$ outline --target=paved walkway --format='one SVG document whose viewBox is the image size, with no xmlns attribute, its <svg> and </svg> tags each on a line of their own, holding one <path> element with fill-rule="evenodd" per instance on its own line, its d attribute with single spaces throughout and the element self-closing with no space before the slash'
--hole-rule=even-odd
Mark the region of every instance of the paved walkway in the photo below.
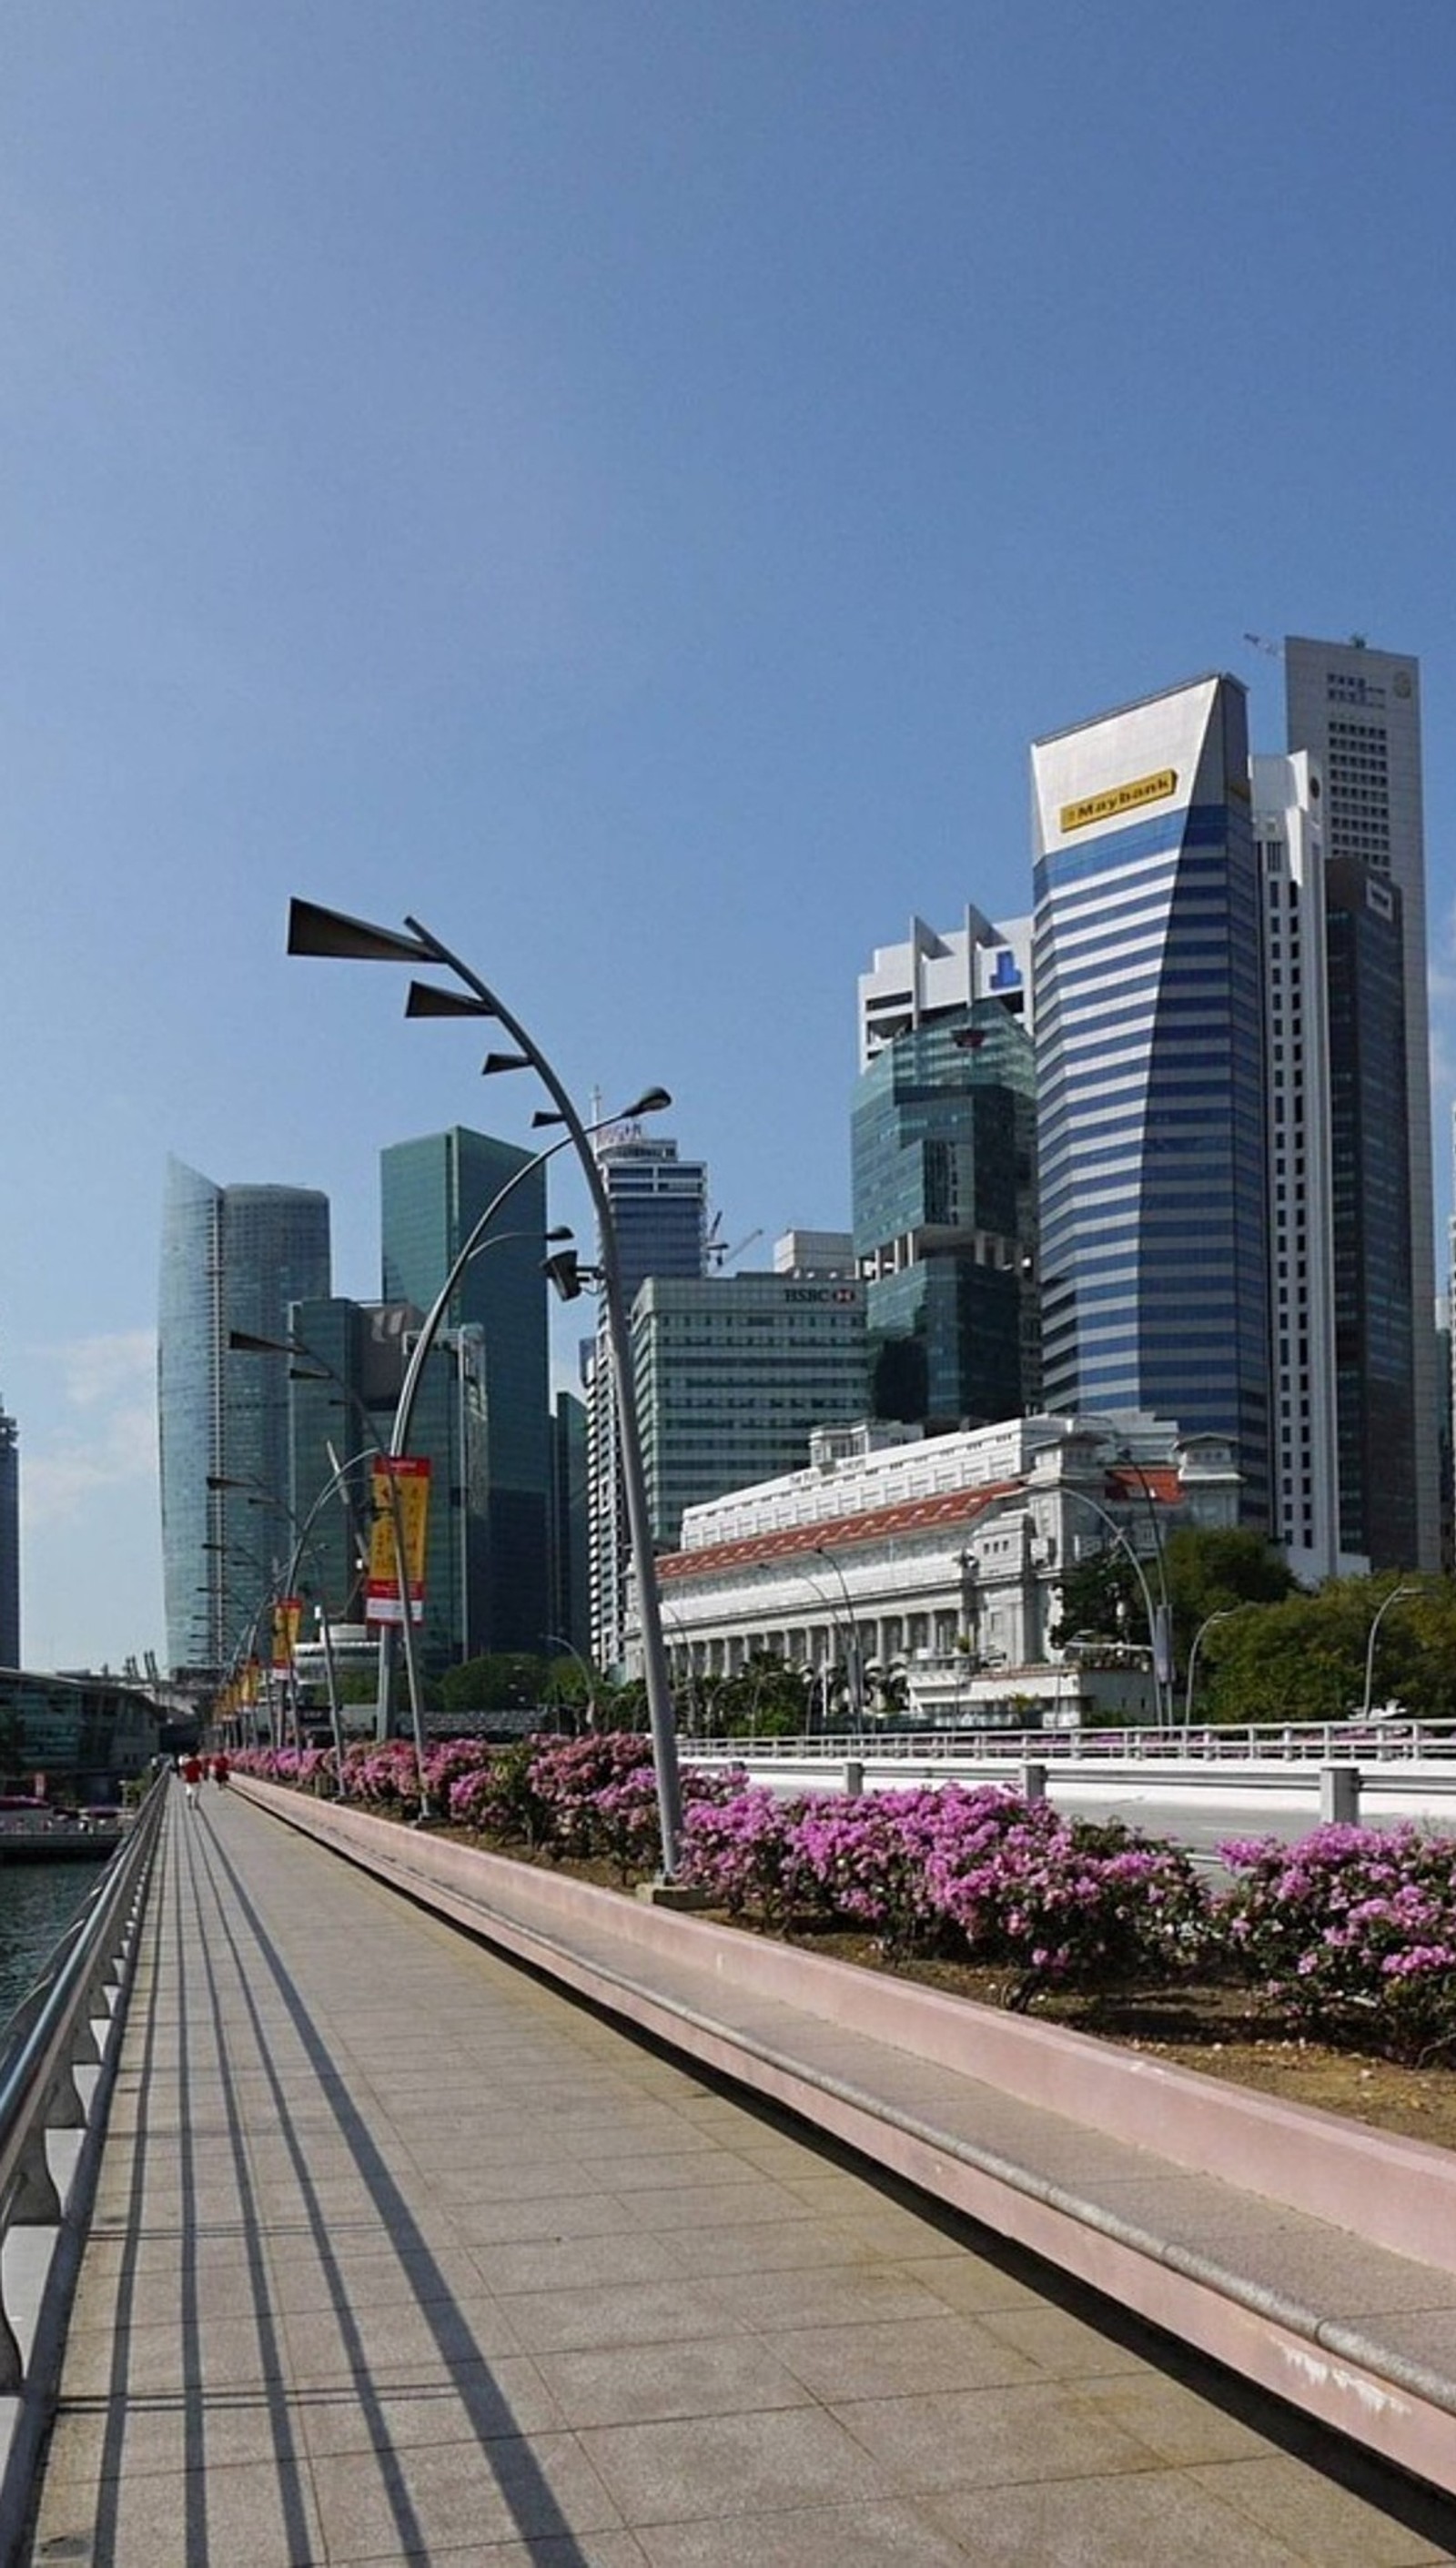
<svg viewBox="0 0 1456 2568">
<path fill-rule="evenodd" d="M 193 1815 L 175 1798 L 125 2045 L 32 2558 L 97 2568 L 248 2568 L 422 2560 L 509 2568 L 1053 2568 L 1061 2562 L 1124 2568 L 1399 2568 L 1456 2559 L 1449 2512 L 1151 2341 L 972 2229 L 922 2213 L 792 2130 L 654 2055 L 230 1794 L 209 1793 Z"/>
</svg>

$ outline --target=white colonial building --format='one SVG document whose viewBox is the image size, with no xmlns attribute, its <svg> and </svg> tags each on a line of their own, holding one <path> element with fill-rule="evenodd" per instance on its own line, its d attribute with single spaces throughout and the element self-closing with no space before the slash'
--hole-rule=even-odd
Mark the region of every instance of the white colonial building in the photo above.
<svg viewBox="0 0 1456 2568">
<path fill-rule="evenodd" d="M 872 1710 L 883 1674 L 903 1674 L 907 1713 L 922 1723 L 1073 1727 L 1084 1719 L 1157 1717 L 1154 1652 L 1169 1705 L 1164 1538 L 1179 1524 L 1224 1528 L 1237 1523 L 1240 1482 L 1231 1441 L 1208 1434 L 1183 1438 L 1174 1426 L 1137 1412 L 1081 1417 L 1037 1416 L 927 1440 L 903 1429 L 860 1426 L 817 1433 L 808 1467 L 687 1510 L 681 1549 L 657 1562 L 670 1662 L 683 1716 L 711 1728 L 714 1683 L 736 1673 L 758 1652 L 773 1654 L 804 1671 L 807 1712 L 838 1683 L 850 1710 Z M 1120 1646 L 1050 1647 L 1065 1571 L 1110 1544 L 1133 1560 L 1145 1609 L 1145 1627 L 1128 1631 Z"/>
</svg>

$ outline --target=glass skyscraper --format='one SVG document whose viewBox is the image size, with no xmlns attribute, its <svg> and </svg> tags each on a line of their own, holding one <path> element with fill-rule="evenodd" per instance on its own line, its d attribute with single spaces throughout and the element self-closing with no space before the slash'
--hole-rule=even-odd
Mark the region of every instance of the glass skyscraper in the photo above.
<svg viewBox="0 0 1456 2568">
<path fill-rule="evenodd" d="M 1000 998 L 984 998 L 946 1009 L 879 1041 L 858 1078 L 852 1117 L 852 1186 L 855 1260 L 866 1285 L 872 1411 L 876 1416 L 944 1431 L 1016 1417 L 1036 1404 L 1034 1057 L 1024 1025 Z"/>
<path fill-rule="evenodd" d="M 603 1136 L 597 1145 L 597 1163 L 612 1210 L 624 1300 L 630 1308 L 647 1277 L 701 1278 L 707 1270 L 707 1168 L 704 1162 L 680 1159 L 676 1140 L 643 1138 L 639 1125 L 624 1125 Z M 603 1316 L 590 1357 L 588 1412 L 589 1571 L 592 1649 L 599 1665 L 610 1671 L 624 1660 L 630 1550 L 620 1468 L 609 1343 Z"/>
<path fill-rule="evenodd" d="M 541 1652 L 551 1610 L 548 1559 L 551 1457 L 545 1258 L 546 1179 L 528 1149 L 460 1127 L 390 1146 L 381 1153 L 383 1293 L 386 1304 L 405 1302 L 428 1314 L 476 1222 L 505 1185 L 519 1179 L 458 1283 L 445 1319 L 455 1374 L 453 1396 L 445 1395 L 436 1359 L 421 1393 L 411 1449 L 434 1460 L 428 1581 L 453 1583 L 458 1596 L 455 1654 L 507 1651 Z M 449 1396 L 457 1414 L 450 1420 L 439 1406 Z"/>
<path fill-rule="evenodd" d="M 1034 744 L 1035 874 L 1033 959 L 1040 1184 L 1043 1405 L 1052 1412 L 1134 1409 L 1236 1439 L 1246 1520 L 1269 1529 L 1271 1352 L 1268 1297 L 1267 1157 L 1260 890 L 1253 840 L 1245 692 L 1235 679 L 1215 675 Z"/>
<path fill-rule="evenodd" d="M 158 1410 L 163 1577 L 168 1657 L 173 1671 L 220 1672 L 250 1643 L 249 1618 L 260 1613 L 289 1551 L 289 1386 L 286 1360 L 228 1350 L 232 1330 L 281 1340 L 292 1303 L 330 1291 L 329 1205 L 322 1192 L 275 1185 L 219 1186 L 174 1158 L 167 1165 L 162 1217 L 158 1325 Z M 219 1477 L 239 1485 L 208 1488 Z"/>
</svg>

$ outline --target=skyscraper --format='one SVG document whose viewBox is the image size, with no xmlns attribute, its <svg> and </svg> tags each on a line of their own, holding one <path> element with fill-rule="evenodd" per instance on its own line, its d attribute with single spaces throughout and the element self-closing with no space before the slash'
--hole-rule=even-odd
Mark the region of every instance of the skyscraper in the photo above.
<svg viewBox="0 0 1456 2568">
<path fill-rule="evenodd" d="M 1264 913 L 1263 951 L 1267 1041 L 1273 1390 L 1271 1530 L 1298 1578 L 1310 1585 L 1356 1568 L 1360 1558 L 1349 1556 L 1348 1511 L 1341 1512 L 1336 1391 L 1329 1028 L 1322 779 L 1304 753 L 1292 758 L 1256 757 L 1252 763 L 1254 819 Z"/>
<path fill-rule="evenodd" d="M 851 1277 L 814 1281 L 800 1276 L 746 1272 L 672 1280 L 650 1275 L 637 1295 L 632 1326 L 634 1365 L 653 1537 L 659 1548 L 677 1549 L 685 1508 L 807 1464 L 812 1431 L 864 1420 L 867 1400 L 865 1288 Z"/>
<path fill-rule="evenodd" d="M 163 1577 L 168 1656 L 173 1670 L 224 1670 L 247 1639 L 246 1619 L 266 1602 L 275 1565 L 288 1557 L 288 1368 L 283 1361 L 229 1350 L 232 1330 L 278 1339 L 286 1332 L 290 1304 L 330 1290 L 329 1202 L 322 1192 L 275 1185 L 219 1186 L 173 1158 L 167 1164 L 161 1235 L 158 1337 L 158 1407 Z"/>
<path fill-rule="evenodd" d="M 14 1419 L 0 1411 L 0 1667 L 16 1669 L 20 1666 L 20 1553 L 18 1430 Z"/>
<path fill-rule="evenodd" d="M 1051 1412 L 1137 1409 L 1236 1439 L 1247 1521 L 1268 1529 L 1270 1510 L 1270 1361 L 1266 1119 L 1259 885 L 1251 821 L 1245 691 L 1234 678 L 1213 676 L 1143 701 L 1034 744 L 1034 1000 L 1038 1106 L 1043 1404 Z"/>
<path fill-rule="evenodd" d="M 1408 1338 L 1413 1388 L 1409 1450 L 1414 1512 L 1414 1546 L 1401 1565 L 1434 1571 L 1440 1566 L 1439 1392 L 1436 1334 L 1419 663 L 1412 657 L 1371 649 L 1359 637 L 1342 644 L 1290 636 L 1284 644 L 1289 748 L 1309 752 L 1324 778 L 1326 856 L 1359 865 L 1398 894 L 1403 1017 L 1404 1089 L 1403 1124 L 1387 1127 L 1386 1144 L 1405 1158 L 1409 1227 L 1409 1319 L 1389 1314 L 1392 1344 L 1380 1349 L 1378 1312 L 1370 1311 L 1365 1356 L 1387 1383 L 1402 1363 L 1400 1341 Z M 1402 1467 L 1404 1455 L 1383 1451 L 1379 1471 Z M 1342 1467 L 1353 1467 L 1354 1445 L 1342 1432 Z M 1354 1386 L 1341 1358 L 1341 1398 L 1348 1402 Z M 1364 1514 L 1366 1495 L 1350 1491 L 1346 1507 Z M 1384 1499 L 1371 1489 L 1370 1504 L 1383 1507 Z"/>
<path fill-rule="evenodd" d="M 1035 1248 L 1036 1228 L 1034 1055 L 1024 1024 L 1002 997 L 956 997 L 948 993 L 943 1003 L 897 1020 L 883 1015 L 867 1041 L 852 1113 L 852 1196 L 856 1259 L 866 1287 L 872 1414 L 943 1431 L 1012 1418 L 1036 1405 Z"/>
<path fill-rule="evenodd" d="M 703 1277 L 707 1264 L 707 1168 L 704 1162 L 682 1160 L 673 1138 L 645 1139 L 638 1125 L 622 1125 L 598 1141 L 597 1163 L 612 1211 L 624 1300 L 629 1310 L 647 1277 Z M 630 1549 L 621 1481 L 610 1351 L 603 1314 L 591 1352 L 588 1388 L 589 1542 L 592 1651 L 599 1667 L 620 1667 L 624 1657 Z"/>
<path fill-rule="evenodd" d="M 437 1422 L 438 1452 L 429 1440 L 424 1390 L 412 1446 L 436 1461 L 431 1507 L 431 1559 L 446 1541 L 457 1564 L 472 1547 L 476 1566 L 462 1576 L 471 1607 L 457 1644 L 462 1651 L 540 1651 L 549 1613 L 548 1539 L 551 1444 L 548 1383 L 545 1172 L 521 1146 L 455 1126 L 447 1131 L 387 1147 L 381 1154 L 383 1298 L 428 1314 L 474 1225 L 505 1186 L 513 1190 L 460 1278 L 445 1319 L 455 1355 L 462 1415 L 451 1438 Z"/>
</svg>

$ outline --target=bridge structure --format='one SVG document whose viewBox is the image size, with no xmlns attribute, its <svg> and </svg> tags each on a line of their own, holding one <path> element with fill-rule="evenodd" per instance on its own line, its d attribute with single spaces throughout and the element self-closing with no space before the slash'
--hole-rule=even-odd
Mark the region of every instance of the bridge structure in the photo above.
<svg viewBox="0 0 1456 2568">
<path fill-rule="evenodd" d="M 207 1791 L 192 1811 L 172 1783 L 115 1990 L 98 2018 L 92 2129 L 47 2142 L 65 2169 L 50 2222 L 76 2266 L 63 2314 L 48 2306 L 42 2219 L 8 2213 L 2 2262 L 15 2351 L 1 2404 L 0 2558 L 108 2568 L 287 2568 L 417 2559 L 516 2568 L 955 2568 L 961 2563 L 1385 2563 L 1456 2559 L 1456 2164 L 1444 2153 L 1235 2091 L 676 1913 L 263 1784 Z"/>
</svg>

